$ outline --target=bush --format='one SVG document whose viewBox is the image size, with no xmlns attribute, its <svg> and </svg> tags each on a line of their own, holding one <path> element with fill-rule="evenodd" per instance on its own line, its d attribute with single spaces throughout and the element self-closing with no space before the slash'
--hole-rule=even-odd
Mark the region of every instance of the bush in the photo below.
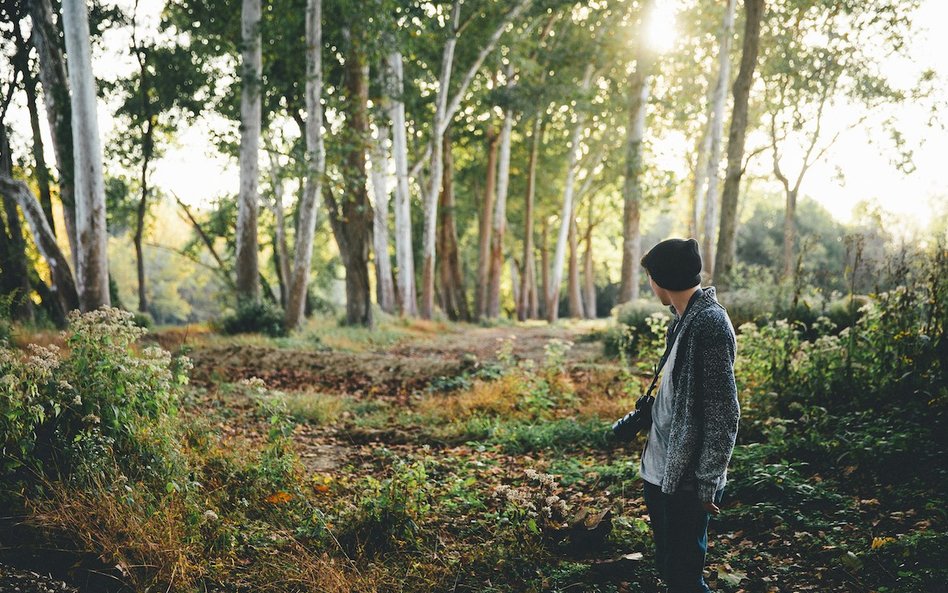
<svg viewBox="0 0 948 593">
<path fill-rule="evenodd" d="M 0 433 L 3 454 L 0 470 L 5 485 L 34 481 L 36 475 L 54 479 L 69 478 L 83 480 L 109 474 L 112 460 L 132 477 L 145 476 L 159 480 L 170 479 L 180 461 L 175 448 L 169 421 L 175 410 L 181 386 L 186 383 L 190 362 L 184 357 L 172 358 L 168 352 L 158 347 L 148 347 L 136 352 L 133 343 L 146 331 L 132 323 L 133 314 L 116 308 L 104 307 L 84 315 L 75 310 L 69 314 L 70 328 L 64 333 L 69 350 L 64 356 L 58 347 L 29 344 L 27 356 L 7 347 L 0 347 Z"/>
<path fill-rule="evenodd" d="M 264 300 L 256 301 L 240 301 L 235 312 L 220 319 L 217 324 L 219 331 L 228 335 L 243 333 L 261 333 L 273 337 L 287 336 L 287 332 L 284 322 L 285 318 L 283 310 L 279 307 Z"/>
</svg>

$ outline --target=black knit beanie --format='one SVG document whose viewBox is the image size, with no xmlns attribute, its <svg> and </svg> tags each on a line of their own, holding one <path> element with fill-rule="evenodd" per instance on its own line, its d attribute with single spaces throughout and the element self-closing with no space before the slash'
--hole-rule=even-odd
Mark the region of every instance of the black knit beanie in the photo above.
<svg viewBox="0 0 948 593">
<path fill-rule="evenodd" d="M 684 290 L 700 284 L 702 264 L 697 242 L 694 238 L 684 239 L 671 238 L 660 242 L 650 249 L 641 259 L 641 263 L 646 269 L 652 278 L 659 286 L 668 290 Z"/>
</svg>

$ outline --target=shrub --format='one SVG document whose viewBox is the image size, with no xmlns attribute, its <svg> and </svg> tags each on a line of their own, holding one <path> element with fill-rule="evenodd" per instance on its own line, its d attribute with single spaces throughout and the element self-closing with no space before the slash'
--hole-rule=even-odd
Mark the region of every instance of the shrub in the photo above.
<svg viewBox="0 0 948 593">
<path fill-rule="evenodd" d="M 185 384 L 190 363 L 186 357 L 172 358 L 168 352 L 158 347 L 149 347 L 136 351 L 132 344 L 146 331 L 132 323 L 133 314 L 116 308 L 104 307 L 84 315 L 75 310 L 69 314 L 70 328 L 65 333 L 69 350 L 64 356 L 57 346 L 28 345 L 27 356 L 6 347 L 0 348 L 0 431 L 3 453 L 0 474 L 7 480 L 30 482 L 35 475 L 83 480 L 109 474 L 111 459 L 131 477 L 146 476 L 160 481 L 171 478 L 181 462 L 171 434 L 170 419 L 174 414 L 181 386 Z"/>
<path fill-rule="evenodd" d="M 284 313 L 281 308 L 264 300 L 258 301 L 240 301 L 235 312 L 220 319 L 217 324 L 220 332 L 230 335 L 241 333 L 261 333 L 273 337 L 280 337 L 288 335 L 284 323 Z"/>
</svg>

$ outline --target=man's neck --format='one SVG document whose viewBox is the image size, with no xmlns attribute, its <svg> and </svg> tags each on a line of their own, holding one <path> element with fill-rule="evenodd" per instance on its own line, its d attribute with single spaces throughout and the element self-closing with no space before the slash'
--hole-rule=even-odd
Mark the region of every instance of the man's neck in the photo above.
<svg viewBox="0 0 948 593">
<path fill-rule="evenodd" d="M 669 292 L 669 295 L 672 301 L 672 304 L 675 308 L 679 316 L 683 316 L 689 302 L 696 292 L 700 289 L 700 285 L 684 291 L 676 292 Z"/>
</svg>

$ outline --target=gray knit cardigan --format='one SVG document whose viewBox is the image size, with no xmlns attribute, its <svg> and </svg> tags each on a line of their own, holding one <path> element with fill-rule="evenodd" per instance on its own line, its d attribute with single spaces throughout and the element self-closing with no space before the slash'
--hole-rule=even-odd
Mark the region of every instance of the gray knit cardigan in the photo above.
<svg viewBox="0 0 948 593">
<path fill-rule="evenodd" d="M 735 445 L 740 415 L 734 371 L 736 351 L 736 334 L 725 308 L 716 300 L 716 287 L 708 286 L 691 302 L 681 319 L 680 340 L 672 373 L 675 395 L 665 469 L 661 486 L 664 493 L 671 494 L 675 492 L 682 478 L 687 475 L 695 475 L 699 500 L 712 501 L 716 491 L 725 485 L 727 467 Z M 677 310 L 669 305 L 676 323 L 679 319 Z M 666 337 L 666 344 L 673 328 L 673 322 Z"/>
</svg>

